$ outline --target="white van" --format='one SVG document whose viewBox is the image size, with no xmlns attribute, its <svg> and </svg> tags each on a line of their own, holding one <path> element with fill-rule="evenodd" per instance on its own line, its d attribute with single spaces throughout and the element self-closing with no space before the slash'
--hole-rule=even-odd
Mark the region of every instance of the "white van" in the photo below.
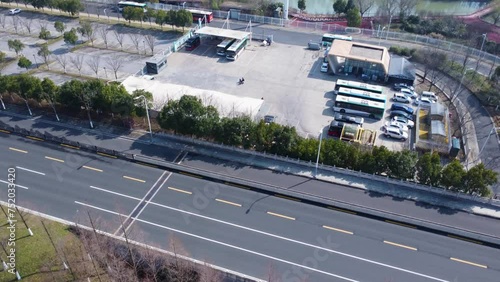
<svg viewBox="0 0 500 282">
<path fill-rule="evenodd" d="M 422 98 L 428 98 L 428 99 L 433 101 L 436 102 L 438 101 L 438 97 L 436 96 L 434 92 L 427 91 L 423 91 L 421 95 Z"/>
</svg>

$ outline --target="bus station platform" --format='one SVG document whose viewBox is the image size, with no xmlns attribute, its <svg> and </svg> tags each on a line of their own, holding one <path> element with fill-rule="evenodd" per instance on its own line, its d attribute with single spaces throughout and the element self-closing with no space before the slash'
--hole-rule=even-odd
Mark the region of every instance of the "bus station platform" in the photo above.
<svg viewBox="0 0 500 282">
<path fill-rule="evenodd" d="M 239 40 L 247 39 L 251 38 L 251 32 L 247 32 L 235 30 L 225 29 L 206 26 L 195 31 L 195 34 L 200 35 L 213 36 L 217 37 L 234 39 Z"/>
</svg>

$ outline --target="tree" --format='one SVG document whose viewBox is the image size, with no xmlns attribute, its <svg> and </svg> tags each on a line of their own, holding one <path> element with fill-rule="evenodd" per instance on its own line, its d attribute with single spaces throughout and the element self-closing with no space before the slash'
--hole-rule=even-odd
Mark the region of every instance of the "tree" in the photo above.
<svg viewBox="0 0 500 282">
<path fill-rule="evenodd" d="M 176 14 L 175 21 L 175 26 L 184 28 L 183 29 L 183 32 L 185 27 L 188 27 L 192 25 L 193 20 L 191 12 L 190 12 L 186 10 L 178 10 Z"/>
<path fill-rule="evenodd" d="M 154 50 L 156 41 L 156 37 L 150 34 L 148 34 L 144 36 L 144 40 L 147 44 L 151 52 L 152 57 L 154 54 Z M 146 51 L 145 52 L 146 54 Z"/>
<path fill-rule="evenodd" d="M 340 14 L 344 13 L 347 3 L 345 0 L 335 0 L 334 5 L 333 3 L 333 8 L 335 12 L 335 13 Z"/>
<path fill-rule="evenodd" d="M 207 112 L 200 99 L 194 96 L 188 95 L 184 95 L 178 100 L 169 100 L 167 104 L 163 108 L 158 116 L 158 120 L 163 129 L 170 129 L 177 133 L 189 135 L 197 134 L 197 132 L 201 127 L 202 119 L 199 118 L 205 116 Z"/>
<path fill-rule="evenodd" d="M 130 24 L 131 22 L 131 20 L 141 21 L 142 24 L 142 20 L 144 17 L 144 11 L 142 8 L 134 7 L 125 7 L 123 10 L 123 18 L 129 22 Z"/>
<path fill-rule="evenodd" d="M 436 153 L 426 153 L 420 157 L 417 162 L 416 166 L 417 178 L 420 183 L 426 185 L 431 185 L 436 187 L 439 186 L 441 175 L 442 168 L 439 155 Z"/>
<path fill-rule="evenodd" d="M 372 150 L 372 154 L 375 160 L 375 173 L 379 174 L 383 174 L 388 172 L 389 168 L 388 164 L 390 157 L 392 154 L 392 152 L 388 150 L 385 146 L 375 146 Z"/>
<path fill-rule="evenodd" d="M 148 105 L 148 109 L 153 107 L 153 95 L 152 93 L 142 89 L 137 89 L 132 92 L 132 98 L 134 99 L 143 96 L 145 97 Z M 136 115 L 141 117 L 146 115 L 146 109 L 143 101 L 137 102 L 137 100 L 135 106 L 134 110 L 136 114 Z"/>
<path fill-rule="evenodd" d="M 80 21 L 80 27 L 77 28 L 77 30 L 82 36 L 87 38 L 89 41 L 90 39 L 92 46 L 95 39 L 95 35 L 94 26 L 89 22 L 84 21 Z"/>
<path fill-rule="evenodd" d="M 404 150 L 399 152 L 394 152 L 389 156 L 388 161 L 389 176 L 405 180 L 414 179 L 415 175 L 415 168 L 417 160 L 417 155 L 413 152 L 408 150 Z"/>
<path fill-rule="evenodd" d="M 32 113 L 27 100 L 32 99 L 39 100 L 39 95 L 41 91 L 41 80 L 36 77 L 25 74 L 21 74 L 15 78 L 17 82 L 18 91 L 17 92 L 24 101 L 28 109 L 30 115 L 31 117 Z"/>
<path fill-rule="evenodd" d="M 140 54 L 140 50 L 139 50 L 141 38 L 141 35 L 137 33 L 132 33 L 128 34 L 130 39 L 135 47 L 137 51 L 138 54 Z"/>
<path fill-rule="evenodd" d="M 465 175 L 463 183 L 464 183 L 464 192 L 470 194 L 475 194 L 480 196 L 487 197 L 491 193 L 488 187 L 498 182 L 497 181 L 498 173 L 492 170 L 486 168 L 484 164 L 480 163 L 469 170 Z"/>
<path fill-rule="evenodd" d="M 93 123 L 91 117 L 91 111 L 93 107 L 96 97 L 101 94 L 104 87 L 104 84 L 99 80 L 93 79 L 95 80 L 86 81 L 83 85 L 83 91 L 78 93 L 78 97 L 80 101 L 83 105 L 87 113 L 90 128 L 94 129 Z"/>
<path fill-rule="evenodd" d="M 56 21 L 54 24 L 54 26 L 55 30 L 61 34 L 63 33 L 66 28 L 63 22 L 59 21 Z"/>
<path fill-rule="evenodd" d="M 176 24 L 178 15 L 178 12 L 175 10 L 170 10 L 167 12 L 166 23 L 172 24 L 171 25 L 173 29 Z"/>
<path fill-rule="evenodd" d="M 84 9 L 84 7 L 80 0 L 64 0 L 60 1 L 56 1 L 55 4 L 56 8 L 60 9 L 61 11 L 66 12 L 72 16 L 74 16 Z"/>
<path fill-rule="evenodd" d="M 39 49 L 37 53 L 38 55 L 38 56 L 42 57 L 49 70 L 50 70 L 49 64 L 49 60 L 51 55 L 51 51 L 48 49 L 48 45 L 47 44 L 43 44 Z"/>
<path fill-rule="evenodd" d="M 81 75 L 81 71 L 83 67 L 84 57 L 84 55 L 78 54 L 77 55 L 70 57 L 70 63 L 78 70 L 80 77 Z"/>
<path fill-rule="evenodd" d="M 5 29 L 6 23 L 6 18 L 4 14 L 0 14 L 0 26 L 4 29 Z"/>
<path fill-rule="evenodd" d="M 32 23 L 33 19 L 31 18 L 27 18 L 23 20 L 22 19 L 21 23 L 26 29 L 27 30 L 29 34 L 31 34 L 32 28 Z"/>
<path fill-rule="evenodd" d="M 398 0 L 397 3 L 398 4 L 397 6 L 399 11 L 399 15 L 401 19 L 402 19 L 414 12 L 414 10 L 417 4 L 417 1 L 415 0 Z"/>
<path fill-rule="evenodd" d="M 396 14 L 397 9 L 398 1 L 394 0 L 381 0 L 381 1 L 378 7 L 380 14 L 389 18 L 394 17 Z"/>
<path fill-rule="evenodd" d="M 4 64 L 6 60 L 6 54 L 4 52 L 0 51 L 0 74 L 3 69 L 5 64 Z M 0 90 L 1 89 L 3 88 L 0 88 Z M 0 91 L 1 93 L 1 90 Z"/>
<path fill-rule="evenodd" d="M 64 54 L 56 56 L 55 57 L 56 61 L 60 64 L 63 69 L 64 73 L 66 73 L 67 63 L 68 62 L 67 58 L 68 57 Z"/>
<path fill-rule="evenodd" d="M 39 38 L 41 39 L 48 40 L 50 37 L 50 31 L 48 30 L 44 27 L 42 27 L 39 34 Z"/>
<path fill-rule="evenodd" d="M 57 101 L 66 107 L 70 110 L 74 111 L 79 112 L 81 105 L 79 99 L 80 93 L 84 91 L 83 88 L 83 82 L 79 80 L 71 80 L 64 83 L 60 86 L 56 95 Z"/>
<path fill-rule="evenodd" d="M 103 41 L 107 50 L 108 47 L 108 30 L 107 26 L 103 25 L 97 29 L 98 33 Z"/>
<path fill-rule="evenodd" d="M 363 17 L 363 16 L 366 12 L 372 8 L 375 3 L 375 0 L 355 0 L 355 3 L 359 9 L 362 19 Z"/>
<path fill-rule="evenodd" d="M 16 15 L 17 16 L 12 17 L 12 24 L 14 28 L 16 34 L 17 34 L 20 26 L 20 20 L 18 16 Z"/>
<path fill-rule="evenodd" d="M 121 33 L 116 30 L 113 30 L 113 33 L 121 48 L 122 51 L 123 49 L 124 38 L 125 34 Z"/>
<path fill-rule="evenodd" d="M 100 65 L 100 56 L 93 56 L 89 58 L 91 59 L 86 60 L 87 65 L 90 67 L 95 74 L 97 79 L 98 77 L 99 79 L 98 73 Z"/>
<path fill-rule="evenodd" d="M 78 39 L 78 37 L 76 33 L 76 29 L 74 28 L 73 27 L 70 31 L 64 32 L 63 36 L 64 40 L 65 43 L 74 45 L 77 43 Z"/>
<path fill-rule="evenodd" d="M 163 30 L 163 24 L 167 23 L 167 12 L 163 10 L 158 10 L 156 14 L 155 21 L 156 24 L 160 25 Z"/>
<path fill-rule="evenodd" d="M 49 4 L 49 0 L 30 0 L 30 4 L 35 8 L 38 9 L 42 9 Z"/>
<path fill-rule="evenodd" d="M 347 21 L 347 25 L 350 27 L 360 27 L 361 25 L 361 15 L 358 8 L 356 7 L 353 8 L 347 11 L 346 15 Z"/>
<path fill-rule="evenodd" d="M 298 0 L 298 6 L 299 10 L 304 11 L 306 8 L 306 1 L 304 0 Z"/>
<path fill-rule="evenodd" d="M 16 39 L 12 40 L 8 40 L 8 46 L 9 50 L 14 50 L 14 51 L 16 54 L 16 56 L 19 56 L 19 54 L 25 47 L 25 46 L 20 40 Z"/>
<path fill-rule="evenodd" d="M 107 65 L 113 70 L 115 77 L 115 79 L 118 79 L 117 72 L 119 71 L 123 64 L 123 60 L 121 59 L 117 56 L 111 56 L 113 57 L 108 57 L 106 63 L 107 61 Z"/>
<path fill-rule="evenodd" d="M 55 104 L 58 99 L 57 95 L 58 93 L 58 88 L 53 81 L 48 78 L 44 78 L 41 83 L 41 94 L 44 100 L 50 105 L 54 112 L 57 121 L 60 121 L 56 109 Z"/>
<path fill-rule="evenodd" d="M 349 10 L 350 10 L 356 7 L 353 0 L 347 0 L 346 5 L 344 11 L 345 14 L 347 14 Z"/>
<path fill-rule="evenodd" d="M 32 62 L 24 56 L 21 56 L 18 61 L 18 66 L 22 68 L 26 68 L 26 70 L 32 66 Z"/>
<path fill-rule="evenodd" d="M 465 178 L 466 173 L 463 167 L 458 160 L 455 159 L 443 168 L 440 184 L 447 189 L 454 191 L 460 191 L 463 186 L 462 180 Z"/>
<path fill-rule="evenodd" d="M 249 147 L 249 138 L 252 133 L 254 126 L 253 122 L 249 116 L 238 116 L 231 118 L 225 117 L 221 119 L 215 133 L 215 140 L 221 143 L 228 145 L 235 146 L 239 146 L 244 145 L 245 149 Z"/>
</svg>

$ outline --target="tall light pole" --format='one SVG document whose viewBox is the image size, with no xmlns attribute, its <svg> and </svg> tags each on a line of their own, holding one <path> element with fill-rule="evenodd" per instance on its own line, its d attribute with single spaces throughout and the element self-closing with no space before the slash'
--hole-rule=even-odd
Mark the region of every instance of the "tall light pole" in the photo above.
<svg viewBox="0 0 500 282">
<path fill-rule="evenodd" d="M 381 43 L 382 36 L 379 36 L 379 44 L 378 44 L 380 47 Z M 380 32 L 382 34 L 386 27 L 385 25 Z M 379 27 L 380 29 L 380 24 Z"/>
<path fill-rule="evenodd" d="M 284 15 L 285 23 L 288 18 L 289 4 L 289 0 L 285 0 L 284 11 Z"/>
<path fill-rule="evenodd" d="M 145 105 L 147 118 L 148 122 L 150 138 L 150 142 L 153 143 L 153 139 L 151 126 L 149 112 L 147 100 L 145 96 L 143 95 L 137 96 L 139 97 L 134 98 L 134 100 L 143 99 Z"/>
<path fill-rule="evenodd" d="M 317 173 L 319 162 L 321 146 L 322 140 L 323 130 L 320 131 L 319 142 L 318 151 L 316 164 L 315 168 L 315 172 L 314 177 L 315 178 L 317 177 Z"/>
<path fill-rule="evenodd" d="M 481 55 L 485 55 L 482 53 L 486 38 L 487 38 L 487 33 L 484 34 L 482 34 L 483 39 L 482 42 L 480 50 L 480 55 L 479 57 L 481 57 Z"/>
<path fill-rule="evenodd" d="M 452 100 L 453 102 L 458 95 L 459 95 L 461 89 L 461 85 L 462 86 L 465 75 L 469 70 L 475 70 L 471 68 L 467 68 L 465 69 L 464 69 L 459 85 L 455 95 L 454 96 L 453 98 L 452 96 Z"/>
<path fill-rule="evenodd" d="M 386 38 L 386 42 L 388 39 L 388 35 L 390 28 L 390 27 L 392 20 L 392 16 L 391 14 L 390 19 L 387 31 Z"/>
</svg>

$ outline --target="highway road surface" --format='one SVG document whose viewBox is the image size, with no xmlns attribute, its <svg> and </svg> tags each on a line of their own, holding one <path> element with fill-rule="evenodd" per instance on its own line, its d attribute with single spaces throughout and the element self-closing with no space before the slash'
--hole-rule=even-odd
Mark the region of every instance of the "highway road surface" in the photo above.
<svg viewBox="0 0 500 282">
<path fill-rule="evenodd" d="M 91 213 L 101 230 L 120 235 L 124 228 L 133 239 L 167 249 L 174 244 L 179 253 L 249 275 L 265 279 L 270 275 L 285 281 L 367 281 L 372 282 L 403 281 L 498 282 L 500 275 L 500 251 L 475 243 L 442 236 L 387 222 L 375 221 L 340 210 L 330 210 L 227 185 L 214 183 L 188 175 L 177 174 L 151 167 L 127 162 L 104 155 L 97 155 L 32 139 L 0 133 L 0 170 L 1 200 L 6 201 L 7 168 L 16 167 L 17 205 L 88 226 L 87 211 Z"/>
</svg>

